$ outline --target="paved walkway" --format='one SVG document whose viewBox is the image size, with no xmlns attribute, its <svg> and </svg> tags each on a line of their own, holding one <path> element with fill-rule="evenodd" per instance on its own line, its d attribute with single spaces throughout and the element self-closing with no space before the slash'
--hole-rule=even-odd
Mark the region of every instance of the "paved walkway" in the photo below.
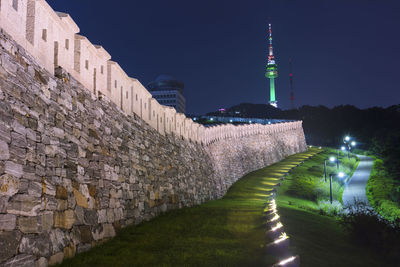
<svg viewBox="0 0 400 267">
<path fill-rule="evenodd" d="M 355 201 L 364 202 L 369 206 L 369 202 L 368 202 L 366 194 L 366 185 L 369 178 L 373 163 L 373 159 L 369 157 L 361 155 L 357 155 L 360 159 L 359 164 L 350 181 L 344 190 L 343 195 L 343 204 L 346 206 L 354 205 Z"/>
</svg>

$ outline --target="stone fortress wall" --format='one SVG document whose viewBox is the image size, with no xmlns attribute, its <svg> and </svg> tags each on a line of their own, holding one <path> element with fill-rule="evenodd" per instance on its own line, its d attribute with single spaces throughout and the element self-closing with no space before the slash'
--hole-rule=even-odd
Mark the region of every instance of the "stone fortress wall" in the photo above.
<svg viewBox="0 0 400 267">
<path fill-rule="evenodd" d="M 1 0 L 0 5 L 0 27 L 7 33 L 45 68 L 50 74 L 55 74 L 55 68 L 60 67 L 96 96 L 102 95 L 110 99 L 123 111 L 127 114 L 135 113 L 161 134 L 172 133 L 190 140 L 206 144 L 225 138 L 255 134 L 262 132 L 278 132 L 301 127 L 301 122 L 284 123 L 267 127 L 258 125 L 235 127 L 229 125 L 207 128 L 194 122 L 182 114 L 177 113 L 174 108 L 160 105 L 137 79 L 132 78 L 127 75 L 117 62 L 111 61 L 111 55 L 101 46 L 92 44 L 87 38 L 79 34 L 79 28 L 68 14 L 54 11 L 45 0 Z"/>
<path fill-rule="evenodd" d="M 105 97 L 99 97 L 78 73 L 62 71 L 54 74 L 54 65 L 43 62 L 45 50 L 32 51 L 28 40 L 41 38 L 42 23 L 67 23 L 71 29 L 74 25 L 68 15 L 55 13 L 43 22 L 36 22 L 32 28 L 28 22 L 24 31 L 11 25 L 11 21 L 35 21 L 35 15 L 52 11 L 45 1 L 0 0 L 0 37 L 0 258 L 0 266 L 45 266 L 59 262 L 91 247 L 114 235 L 120 227 L 150 219 L 167 210 L 195 205 L 210 200 L 222 197 L 235 181 L 247 173 L 278 161 L 289 155 L 306 150 L 306 145 L 301 122 L 295 122 L 262 126 L 258 125 L 235 126 L 227 125 L 204 128 L 171 109 L 160 106 L 137 80 L 129 78 L 117 64 L 109 61 L 98 61 L 99 71 L 96 75 L 104 73 Z M 112 75 L 120 75 L 126 83 L 121 86 L 133 86 L 135 94 L 142 90 L 141 100 L 146 99 L 145 106 L 135 105 L 136 96 L 125 109 L 121 109 L 119 96 L 106 95 L 108 88 L 113 86 Z M 69 38 L 75 38 L 74 42 L 66 42 L 69 51 L 75 43 L 81 53 L 74 53 L 75 59 L 70 68 L 84 71 L 85 66 L 79 58 L 86 53 L 98 52 L 107 55 L 100 47 L 88 47 L 88 40 L 74 34 L 79 31 L 76 26 Z M 160 114 L 183 123 L 180 127 L 170 124 L 156 124 L 145 115 L 144 110 Z M 54 26 L 47 28 L 47 33 L 61 30 Z M 95 89 L 99 91 L 102 85 L 98 82 Z M 123 83 L 118 79 L 117 86 Z M 69 66 L 65 63 L 63 69 Z"/>
</svg>

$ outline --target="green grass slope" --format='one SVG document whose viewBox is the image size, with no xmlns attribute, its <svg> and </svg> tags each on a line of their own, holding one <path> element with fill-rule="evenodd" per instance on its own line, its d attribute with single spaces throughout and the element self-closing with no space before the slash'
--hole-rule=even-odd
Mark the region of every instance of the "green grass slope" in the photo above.
<svg viewBox="0 0 400 267">
<path fill-rule="evenodd" d="M 150 221 L 127 227 L 119 232 L 115 238 L 73 258 L 64 261 L 61 266 L 218 266 L 269 266 L 278 260 L 274 256 L 265 254 L 265 245 L 273 240 L 265 240 L 265 225 L 263 225 L 263 211 L 266 201 L 270 196 L 270 190 L 279 182 L 279 178 L 290 169 L 316 153 L 316 149 L 303 153 L 297 154 L 275 164 L 248 174 L 235 183 L 222 199 L 189 208 L 185 208 L 168 212 Z"/>
</svg>

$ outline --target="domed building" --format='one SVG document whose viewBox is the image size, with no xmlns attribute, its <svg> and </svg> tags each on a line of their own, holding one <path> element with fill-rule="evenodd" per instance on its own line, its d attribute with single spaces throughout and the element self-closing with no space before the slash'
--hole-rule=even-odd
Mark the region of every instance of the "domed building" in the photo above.
<svg viewBox="0 0 400 267">
<path fill-rule="evenodd" d="M 159 75 L 156 79 L 148 84 L 147 87 L 150 92 L 155 99 L 162 105 L 174 107 L 176 111 L 181 113 L 185 113 L 186 109 L 186 101 L 183 95 L 184 90 L 184 83 L 177 80 L 173 77 L 168 75 Z"/>
</svg>

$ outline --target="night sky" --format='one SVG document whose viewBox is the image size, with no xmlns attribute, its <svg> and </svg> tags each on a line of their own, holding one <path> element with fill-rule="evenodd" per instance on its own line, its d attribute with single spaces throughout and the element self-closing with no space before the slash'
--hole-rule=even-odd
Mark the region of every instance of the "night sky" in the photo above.
<svg viewBox="0 0 400 267">
<path fill-rule="evenodd" d="M 144 1 L 130 0 L 63 1 L 47 0 L 56 11 L 69 13 L 81 29 L 81 34 L 86 36 L 92 43 L 102 45 L 123 68 L 129 76 L 139 79 L 145 86 L 160 74 L 168 74 L 184 82 L 188 113 L 200 114 L 243 102 L 266 103 L 269 97 L 268 82 L 264 75 L 267 53 L 266 29 L 269 16 L 272 23 L 274 50 L 278 65 L 277 96 L 279 107 L 285 109 L 290 108 L 289 91 L 289 57 L 293 57 L 295 106 L 321 104 L 330 107 L 342 104 L 351 104 L 363 108 L 374 106 L 387 106 L 400 103 L 399 65 L 400 59 L 400 1 L 382 0 L 373 1 L 363 0 L 308 1 L 268 0 L 229 1 L 221 0 L 148 0 Z"/>
</svg>

